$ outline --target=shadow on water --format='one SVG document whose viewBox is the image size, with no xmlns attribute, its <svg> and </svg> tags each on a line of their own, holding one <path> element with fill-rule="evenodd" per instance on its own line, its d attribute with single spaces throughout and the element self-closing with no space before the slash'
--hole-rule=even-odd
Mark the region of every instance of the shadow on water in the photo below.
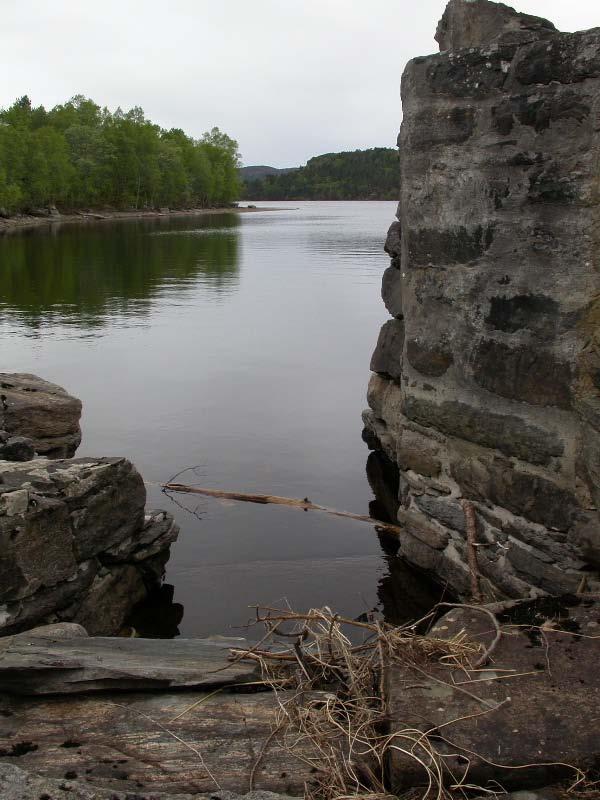
<svg viewBox="0 0 600 800">
<path fill-rule="evenodd" d="M 50 230 L 40 229 L 19 232 L 0 238 L 0 262 L 2 270 L 2 292 L 0 298 L 0 321 L 17 316 L 19 324 L 28 326 L 34 334 L 44 326 L 69 324 L 90 328 L 102 326 L 115 317 L 142 317 L 150 312 L 154 299 L 167 292 L 172 299 L 190 291 L 198 282 L 215 294 L 232 292 L 238 286 L 240 253 L 239 228 L 241 221 L 235 213 L 193 217 L 163 218 L 102 223 L 54 225 Z"/>
<path fill-rule="evenodd" d="M 356 618 L 362 620 L 371 611 L 378 611 L 387 622 L 398 625 L 409 623 L 422 618 L 442 600 L 453 601 L 452 595 L 429 575 L 407 563 L 401 555 L 401 539 L 392 534 L 378 533 L 382 566 L 372 572 L 374 605 L 362 606 L 365 610 Z M 174 587 L 166 584 L 143 601 L 134 609 L 127 623 L 139 635 L 156 638 L 171 638 L 179 635 L 179 627 L 184 615 L 184 606 L 174 600 Z M 374 519 L 397 523 L 399 476 L 397 467 L 379 450 L 369 454 L 366 471 L 368 481 L 375 498 L 369 503 L 369 514 Z M 287 524 L 299 523 L 298 531 L 307 531 L 307 527 L 328 523 L 329 517 L 317 514 L 299 515 L 298 510 L 283 507 L 246 505 L 232 504 L 239 509 L 245 508 L 244 518 L 249 531 L 254 523 L 263 526 L 273 525 L 276 514 L 285 531 L 285 514 L 291 515 Z M 188 507 L 189 497 L 178 498 L 173 494 L 165 494 L 177 507 L 195 518 L 193 525 L 205 526 L 206 521 L 194 507 Z M 230 572 L 221 565 L 214 565 L 221 577 L 235 594 L 232 584 L 248 578 L 240 573 L 236 564 L 232 564 Z M 317 564 L 315 576 L 308 569 L 303 578 L 302 585 L 319 606 L 316 597 L 320 589 L 312 582 L 322 580 L 322 574 Z M 233 617 L 243 612 L 242 594 L 231 599 Z M 298 611 L 307 610 L 309 606 L 299 605 L 293 586 L 288 586 L 293 608 Z M 240 618 L 241 629 L 237 629 L 237 634 L 254 636 L 253 631 L 246 631 Z M 265 602 L 267 595 L 254 597 L 255 602 Z M 365 527 L 364 536 L 372 536 L 371 532 Z M 329 593 L 333 595 L 334 587 L 329 585 Z M 295 581 L 291 572 L 286 578 Z M 335 608 L 347 614 L 349 610 Z M 337 520 L 334 525 L 345 524 Z"/>
<path fill-rule="evenodd" d="M 179 636 L 179 626 L 183 618 L 184 606 L 174 601 L 175 586 L 165 583 L 151 592 L 147 597 L 133 608 L 124 627 L 132 633 L 145 638 L 159 638 L 169 639 Z"/>
<path fill-rule="evenodd" d="M 378 586 L 378 596 L 381 611 L 387 622 L 399 625 L 419 619 L 429 612 L 436 604 L 443 600 L 450 601 L 454 600 L 447 589 L 421 570 L 411 566 L 401 557 L 401 541 L 396 535 L 380 533 L 379 538 L 388 572 L 380 579 Z M 375 498 L 369 505 L 369 515 L 375 519 L 397 524 L 399 484 L 399 469 L 380 451 L 374 451 L 369 454 L 367 462 L 367 477 Z"/>
</svg>

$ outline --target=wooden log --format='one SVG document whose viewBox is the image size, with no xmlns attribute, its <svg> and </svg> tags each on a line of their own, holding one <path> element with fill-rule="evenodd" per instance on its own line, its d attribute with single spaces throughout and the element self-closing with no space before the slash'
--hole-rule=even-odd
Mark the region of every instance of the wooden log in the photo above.
<svg viewBox="0 0 600 800">
<path fill-rule="evenodd" d="M 395 535 L 400 535 L 403 531 L 402 527 L 364 515 L 360 515 L 323 506 L 312 502 L 308 498 L 300 499 L 273 495 L 246 493 L 221 490 L 176 483 L 168 483 L 161 486 L 162 490 L 180 493 L 190 493 L 222 499 L 259 504 L 265 504 L 284 505 L 306 511 L 316 511 L 339 517 L 351 519 L 356 521 L 368 523 L 376 528 Z"/>
<path fill-rule="evenodd" d="M 215 794 L 219 789 L 242 793 L 248 792 L 252 773 L 255 789 L 302 796 L 305 781 L 311 778 L 311 767 L 300 760 L 310 754 L 306 743 L 296 742 L 293 754 L 271 734 L 276 727 L 277 701 L 273 692 L 241 694 L 224 691 L 217 693 L 168 692 L 114 693 L 45 698 L 0 697 L 0 760 L 15 763 L 24 770 L 51 778 L 67 778 L 86 783 L 93 798 L 102 790 L 127 793 L 129 797 L 152 798 L 178 794 Z M 254 768 L 269 737 L 270 741 L 258 766 Z M 288 699 L 284 691 L 280 699 Z"/>
</svg>

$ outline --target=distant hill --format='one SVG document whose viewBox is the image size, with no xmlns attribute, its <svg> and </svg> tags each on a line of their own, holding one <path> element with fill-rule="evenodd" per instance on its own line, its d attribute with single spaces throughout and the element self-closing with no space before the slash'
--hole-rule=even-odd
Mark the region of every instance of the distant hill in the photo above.
<svg viewBox="0 0 600 800">
<path fill-rule="evenodd" d="M 305 166 L 294 169 L 278 169 L 265 166 L 248 167 L 240 169 L 240 176 L 243 180 L 242 198 L 250 200 L 341 200 L 397 199 L 399 192 L 399 161 L 398 150 L 391 148 L 374 148 L 366 150 L 359 150 L 325 154 L 311 158 Z"/>
<path fill-rule="evenodd" d="M 260 165 L 248 166 L 239 168 L 239 175 L 243 181 L 252 181 L 264 178 L 264 177 L 274 175 L 284 174 L 298 169 L 297 167 L 285 168 L 275 168 L 270 166 Z"/>
</svg>

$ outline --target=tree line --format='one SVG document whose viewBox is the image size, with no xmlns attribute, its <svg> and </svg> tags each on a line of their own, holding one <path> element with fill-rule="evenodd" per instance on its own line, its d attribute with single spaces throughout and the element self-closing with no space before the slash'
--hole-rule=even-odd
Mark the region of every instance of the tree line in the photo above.
<svg viewBox="0 0 600 800">
<path fill-rule="evenodd" d="M 240 189 L 238 170 L 240 160 L 237 142 L 215 127 L 198 139 L 187 136 L 181 129 L 163 129 L 146 118 L 142 109 L 137 107 L 125 112 L 119 108 L 113 113 L 81 95 L 47 111 L 43 106 L 33 107 L 29 98 L 25 95 L 7 109 L 0 109 L 0 208 L 5 215 L 54 205 L 63 210 L 110 206 L 119 209 L 169 207 L 176 208 L 226 206 L 238 198 Z"/>
<path fill-rule="evenodd" d="M 387 148 L 371 148 L 373 149 L 326 154 L 311 158 L 304 167 L 254 180 L 245 179 L 241 195 L 246 199 L 265 200 L 342 200 L 397 199 L 399 191 L 399 158 L 397 149 Z"/>
</svg>

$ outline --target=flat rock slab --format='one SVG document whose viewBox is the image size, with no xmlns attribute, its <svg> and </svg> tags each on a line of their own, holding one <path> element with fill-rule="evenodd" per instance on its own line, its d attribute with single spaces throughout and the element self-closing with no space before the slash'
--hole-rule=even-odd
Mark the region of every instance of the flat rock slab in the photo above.
<svg viewBox="0 0 600 800">
<path fill-rule="evenodd" d="M 0 761 L 11 763 L 29 773 L 55 780 L 79 781 L 99 790 L 133 793 L 137 798 L 153 798 L 181 794 L 215 794 L 220 790 L 248 793 L 253 772 L 255 789 L 302 796 L 305 782 L 310 778 L 310 768 L 299 759 L 309 754 L 302 745 L 294 746 L 294 753 L 279 744 L 278 737 L 270 735 L 277 725 L 277 702 L 272 692 L 234 694 L 223 690 L 219 692 L 124 693 L 32 699 L 0 696 Z"/>
<path fill-rule="evenodd" d="M 59 635 L 44 634 L 44 629 L 0 639 L 0 692 L 21 695 L 40 695 L 91 692 L 111 689 L 129 690 L 195 687 L 216 687 L 258 680 L 255 664 L 248 662 L 232 662 L 229 657 L 229 648 L 246 646 L 245 640 L 224 638 L 163 640 L 153 639 L 109 637 L 91 637 L 76 634 L 84 630 L 78 626 L 72 626 L 76 635 L 70 639 Z"/>
<path fill-rule="evenodd" d="M 127 791 L 116 791 L 112 789 L 103 789 L 80 780 L 44 778 L 30 773 L 6 762 L 0 762 L 0 797 L 4 800 L 57 800 L 285 800 L 290 796 L 255 790 L 244 795 L 225 791 L 216 791 L 209 794 L 142 794 L 138 792 L 133 795 Z"/>
<path fill-rule="evenodd" d="M 448 783 L 455 783 L 467 773 L 466 783 L 487 787 L 493 782 L 509 788 L 539 787 L 576 775 L 572 766 L 587 769 L 597 764 L 600 750 L 600 600 L 581 596 L 541 599 L 486 606 L 494 611 L 503 632 L 486 668 L 468 671 L 448 665 L 414 665 L 391 669 L 389 679 L 392 731 L 428 731 L 431 743 L 442 756 Z M 495 635 L 493 620 L 482 611 L 463 608 L 451 610 L 432 630 L 432 635 L 448 639 L 465 630 L 470 638 L 489 646 Z M 416 759 L 394 749 L 390 763 L 394 791 L 428 782 L 423 768 Z M 399 747 L 412 751 L 417 758 L 428 760 L 418 735 L 396 740 Z"/>
</svg>

